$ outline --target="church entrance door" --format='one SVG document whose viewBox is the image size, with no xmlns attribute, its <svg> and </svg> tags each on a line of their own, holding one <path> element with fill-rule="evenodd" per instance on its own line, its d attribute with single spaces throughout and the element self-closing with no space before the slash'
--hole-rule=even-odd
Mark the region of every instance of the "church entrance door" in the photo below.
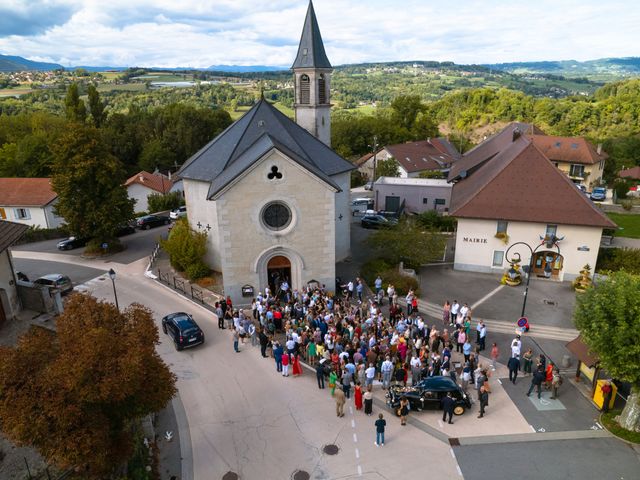
<svg viewBox="0 0 640 480">
<path fill-rule="evenodd" d="M 281 290 L 283 282 L 286 282 L 289 290 L 291 287 L 291 261 L 286 257 L 278 254 L 270 259 L 267 264 L 267 278 L 271 291 L 278 296 L 282 296 L 283 292 Z"/>
</svg>

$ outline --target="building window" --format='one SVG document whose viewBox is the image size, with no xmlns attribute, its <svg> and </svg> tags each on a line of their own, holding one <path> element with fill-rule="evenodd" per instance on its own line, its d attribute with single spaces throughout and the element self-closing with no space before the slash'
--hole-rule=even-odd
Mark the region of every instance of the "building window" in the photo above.
<svg viewBox="0 0 640 480">
<path fill-rule="evenodd" d="M 504 258 L 504 251 L 497 251 L 497 250 L 493 252 L 493 257 L 492 266 L 495 267 L 502 267 Z"/>
<path fill-rule="evenodd" d="M 557 236 L 557 225 L 547 225 L 545 233 L 545 237 L 552 238 L 553 236 Z"/>
<path fill-rule="evenodd" d="M 308 75 L 304 74 L 300 76 L 300 104 L 310 104 L 310 79 Z"/>
<path fill-rule="evenodd" d="M 435 203 L 436 206 L 440 205 L 444 205 L 446 204 L 446 200 L 444 199 L 440 199 L 436 198 L 434 203 Z"/>
<path fill-rule="evenodd" d="M 508 222 L 506 221 L 498 221 L 497 224 L 497 228 L 496 233 L 506 233 L 507 231 L 508 226 Z"/>
<path fill-rule="evenodd" d="M 262 212 L 262 219 L 266 227 L 272 230 L 277 231 L 282 230 L 288 226 L 291 222 L 292 216 L 291 211 L 287 205 L 281 202 L 277 201 L 266 205 Z"/>
<path fill-rule="evenodd" d="M 423 198 L 422 204 L 423 203 L 425 205 L 429 204 L 428 203 L 428 198 Z"/>
<path fill-rule="evenodd" d="M 570 167 L 570 176 L 584 178 L 585 174 L 584 173 L 584 165 L 580 165 L 572 164 Z"/>
<path fill-rule="evenodd" d="M 326 81 L 324 74 L 320 74 L 318 82 L 319 102 L 321 104 L 326 104 L 327 102 Z"/>
<path fill-rule="evenodd" d="M 16 219 L 27 220 L 31 218 L 30 215 L 29 209 L 21 208 L 16 208 L 14 211 Z"/>
</svg>

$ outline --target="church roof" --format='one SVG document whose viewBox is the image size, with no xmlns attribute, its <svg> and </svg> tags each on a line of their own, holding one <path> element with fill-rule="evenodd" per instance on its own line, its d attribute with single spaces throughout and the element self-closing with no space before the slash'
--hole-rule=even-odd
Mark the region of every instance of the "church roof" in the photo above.
<svg viewBox="0 0 640 480">
<path fill-rule="evenodd" d="M 329 177 L 355 169 L 354 165 L 341 157 L 319 140 L 275 108 L 263 98 L 245 114 L 185 162 L 178 175 L 182 178 L 212 182 L 208 198 L 214 196 L 245 171 L 270 150 L 275 148 L 338 190 L 341 190 Z"/>
<path fill-rule="evenodd" d="M 571 225 L 580 225 L 607 228 L 615 228 L 615 224 L 578 190 L 568 177 L 552 164 L 527 136 L 518 136 L 507 146 L 453 186 L 450 214 L 455 217 Z"/>
<path fill-rule="evenodd" d="M 291 68 L 293 69 L 300 68 L 332 68 L 332 67 L 326 55 L 323 43 L 312 2 L 310 0 L 296 58 Z"/>
</svg>

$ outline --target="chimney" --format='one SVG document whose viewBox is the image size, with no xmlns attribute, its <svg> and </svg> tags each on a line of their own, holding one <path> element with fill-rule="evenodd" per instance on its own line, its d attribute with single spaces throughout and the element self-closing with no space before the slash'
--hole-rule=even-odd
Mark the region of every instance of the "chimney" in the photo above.
<svg viewBox="0 0 640 480">
<path fill-rule="evenodd" d="M 512 141 L 514 142 L 521 136 L 521 132 L 519 128 L 516 127 L 513 131 L 512 136 Z"/>
<path fill-rule="evenodd" d="M 600 155 L 602 154 L 602 143 L 599 143 L 597 146 L 597 154 Z"/>
</svg>

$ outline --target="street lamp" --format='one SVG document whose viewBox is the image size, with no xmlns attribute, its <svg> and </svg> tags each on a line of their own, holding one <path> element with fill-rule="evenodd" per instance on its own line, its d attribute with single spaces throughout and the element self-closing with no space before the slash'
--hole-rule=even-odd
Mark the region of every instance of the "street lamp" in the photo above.
<svg viewBox="0 0 640 480">
<path fill-rule="evenodd" d="M 119 312 L 119 307 L 116 289 L 115 284 L 116 272 L 112 269 L 110 269 L 108 273 L 109 276 L 112 282 L 114 295 L 116 307 Z"/>
<path fill-rule="evenodd" d="M 563 239 L 552 235 L 543 238 L 540 244 L 533 248 L 526 242 L 517 242 L 509 246 L 505 254 L 507 261 L 513 264 L 514 260 L 519 261 L 520 257 L 519 253 L 515 252 L 513 258 L 509 259 L 509 253 L 512 248 L 518 245 L 522 245 L 528 248 L 530 252 L 530 258 L 526 273 L 527 277 L 527 280 L 525 288 L 521 317 L 525 316 L 526 305 L 528 294 L 529 284 L 533 267 L 535 254 L 541 247 L 550 248 L 555 248 L 560 256 L 560 249 L 558 242 Z M 546 264 L 543 272 L 546 278 L 551 278 L 552 270 L 551 264 L 555 258 L 549 252 L 545 257 Z M 510 270 L 507 274 L 511 276 L 512 272 Z"/>
<path fill-rule="evenodd" d="M 373 145 L 368 145 L 371 149 L 372 147 L 373 157 L 373 165 L 372 186 L 376 179 L 377 157 L 377 152 L 378 146 L 377 135 L 374 135 L 373 140 Z"/>
</svg>

